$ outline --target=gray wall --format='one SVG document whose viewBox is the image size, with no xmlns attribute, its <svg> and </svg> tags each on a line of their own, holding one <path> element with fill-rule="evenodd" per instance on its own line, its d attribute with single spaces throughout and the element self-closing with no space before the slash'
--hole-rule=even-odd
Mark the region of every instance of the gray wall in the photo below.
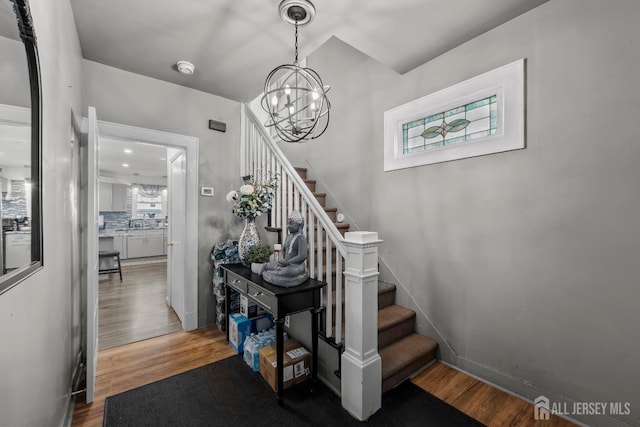
<svg viewBox="0 0 640 427">
<path fill-rule="evenodd" d="M 214 244 L 232 237 L 237 239 L 241 231 L 241 224 L 231 213 L 230 207 L 224 198 L 228 191 L 239 186 L 241 182 L 239 167 L 240 104 L 224 98 L 85 60 L 83 69 L 84 101 L 83 113 L 89 105 L 96 107 L 98 119 L 106 121 L 192 136 L 199 138 L 199 169 L 198 174 L 199 186 L 213 186 L 215 192 L 214 197 L 199 197 L 198 216 L 198 285 L 199 289 L 198 326 L 215 324 L 215 302 L 212 296 L 212 265 L 209 261 L 209 254 Z M 207 129 L 210 118 L 227 123 L 227 132 L 223 133 Z"/>
<path fill-rule="evenodd" d="M 69 2 L 33 0 L 31 4 L 35 28 L 40 50 L 43 102 L 43 142 L 44 268 L 4 294 L 0 296 L 0 426 L 38 426 L 61 425 L 68 415 L 74 362 L 80 344 L 79 301 L 81 291 L 77 273 L 78 252 L 73 250 L 72 242 L 77 240 L 77 228 L 74 222 L 78 199 L 73 184 L 78 170 L 71 167 L 74 157 L 70 137 L 71 110 L 80 110 L 80 96 L 81 53 Z"/>
<path fill-rule="evenodd" d="M 546 394 L 553 401 L 619 401 L 632 403 L 632 415 L 618 417 L 634 425 L 640 424 L 640 391 L 637 386 L 637 362 L 640 357 L 640 322 L 637 306 L 640 296 L 637 265 L 640 252 L 640 197 L 638 192 L 640 153 L 636 124 L 640 103 L 640 28 L 637 24 L 640 5 L 636 0 L 602 1 L 554 0 L 401 76 L 333 38 L 309 58 L 309 63 L 332 88 L 329 94 L 333 108 L 329 130 L 317 141 L 282 146 L 297 166 L 309 166 L 357 229 L 377 231 L 384 242 L 380 249 L 383 277 L 401 285 L 400 302 L 418 309 L 420 331 L 438 338 L 446 361 L 530 399 Z M 527 57 L 527 148 L 523 150 L 383 173 L 383 115 L 384 111 L 513 61 Z M 605 417 L 575 417 L 597 425 L 613 423 Z"/>
</svg>

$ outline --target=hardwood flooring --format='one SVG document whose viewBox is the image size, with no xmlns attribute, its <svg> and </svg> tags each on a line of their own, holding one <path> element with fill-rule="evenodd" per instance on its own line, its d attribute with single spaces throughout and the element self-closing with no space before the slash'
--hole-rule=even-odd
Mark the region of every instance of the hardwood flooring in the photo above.
<svg viewBox="0 0 640 427">
<path fill-rule="evenodd" d="M 166 260 L 156 260 L 152 262 L 132 261 L 123 261 L 122 266 L 123 279 L 121 283 L 117 273 L 111 273 L 109 279 L 99 281 L 99 318 L 98 322 L 99 330 L 98 349 L 101 350 L 150 338 L 182 330 L 181 324 L 175 312 L 166 304 L 167 270 Z"/>
<path fill-rule="evenodd" d="M 190 332 L 179 332 L 100 351 L 98 357 L 96 390 L 93 403 L 88 405 L 84 403 L 84 395 L 77 395 L 72 427 L 84 426 L 97 427 L 102 425 L 104 402 L 107 397 L 214 362 L 233 356 L 235 352 L 226 341 L 226 335 L 215 327 L 209 327 Z M 562 427 L 575 425 L 554 415 L 549 421 L 533 421 L 533 405 L 504 392 L 443 364 L 437 362 L 413 379 L 415 384 L 490 427 L 497 426 L 511 426 Z"/>
<path fill-rule="evenodd" d="M 574 426 L 576 425 L 562 418 L 552 415 L 548 421 L 540 421 L 534 420 L 534 412 L 532 404 L 478 380 L 462 372 L 441 363 L 437 362 L 411 380 L 418 386 L 477 420 L 489 426 L 513 426 L 524 427 L 528 426 L 543 427 L 562 427 Z"/>
<path fill-rule="evenodd" d="M 99 351 L 96 376 L 96 386 L 93 403 L 86 405 L 84 394 L 77 395 L 72 426 L 98 427 L 102 426 L 104 402 L 107 397 L 223 359 L 237 354 L 226 341 L 226 334 L 214 327 L 188 332 L 182 331 L 117 347 Z"/>
</svg>

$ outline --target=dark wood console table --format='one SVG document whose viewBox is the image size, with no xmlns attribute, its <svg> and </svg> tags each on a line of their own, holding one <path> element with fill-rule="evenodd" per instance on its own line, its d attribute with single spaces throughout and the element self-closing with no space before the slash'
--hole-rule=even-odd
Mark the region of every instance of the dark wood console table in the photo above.
<svg viewBox="0 0 640 427">
<path fill-rule="evenodd" d="M 282 404 L 283 380 L 284 328 L 285 316 L 305 311 L 311 311 L 312 315 L 311 327 L 312 339 L 312 379 L 317 380 L 318 321 L 319 314 L 322 309 L 320 291 L 327 283 L 310 278 L 299 286 L 290 288 L 275 286 L 265 281 L 242 264 L 227 264 L 221 266 L 225 273 L 225 285 L 248 297 L 274 316 L 276 330 L 277 384 L 276 388 L 278 403 Z M 230 315 L 230 293 L 228 288 L 225 294 L 226 313 Z M 227 326 L 227 341 L 229 338 L 229 330 Z"/>
</svg>

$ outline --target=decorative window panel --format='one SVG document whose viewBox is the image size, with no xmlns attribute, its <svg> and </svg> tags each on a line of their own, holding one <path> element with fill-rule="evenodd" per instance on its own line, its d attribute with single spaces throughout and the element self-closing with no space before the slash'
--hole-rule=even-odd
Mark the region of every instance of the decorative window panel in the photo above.
<svg viewBox="0 0 640 427">
<path fill-rule="evenodd" d="M 441 162 L 524 148 L 524 59 L 523 59 L 385 112 L 385 154 L 384 167 L 386 171 Z"/>
</svg>

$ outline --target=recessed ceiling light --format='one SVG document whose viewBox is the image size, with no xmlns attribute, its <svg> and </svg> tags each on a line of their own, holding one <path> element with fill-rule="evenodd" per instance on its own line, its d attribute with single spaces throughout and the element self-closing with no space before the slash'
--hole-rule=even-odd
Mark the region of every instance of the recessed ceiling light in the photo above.
<svg viewBox="0 0 640 427">
<path fill-rule="evenodd" d="M 166 161 L 166 158 L 162 157 L 158 158 L 162 161 Z"/>
<path fill-rule="evenodd" d="M 129 166 L 129 164 L 125 163 L 124 164 L 123 162 L 122 167 L 128 168 Z"/>
<path fill-rule="evenodd" d="M 176 63 L 177 68 L 179 72 L 187 75 L 191 75 L 194 73 L 195 67 L 192 63 L 191 63 L 187 61 L 181 60 Z"/>
<path fill-rule="evenodd" d="M 132 150 L 127 148 L 123 150 L 125 151 L 124 152 L 128 154 L 132 153 Z"/>
</svg>

